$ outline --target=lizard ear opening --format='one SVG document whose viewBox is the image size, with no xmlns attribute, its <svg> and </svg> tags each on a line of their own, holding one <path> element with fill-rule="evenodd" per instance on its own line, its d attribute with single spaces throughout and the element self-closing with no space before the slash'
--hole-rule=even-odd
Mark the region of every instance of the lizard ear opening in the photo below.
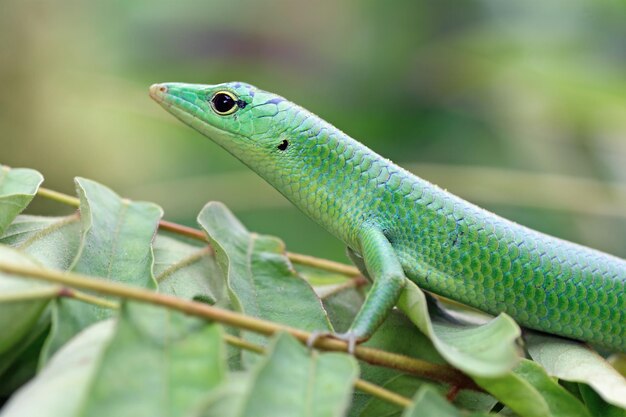
<svg viewBox="0 0 626 417">
<path fill-rule="evenodd" d="M 283 140 L 278 146 L 277 148 L 282 151 L 286 150 L 289 144 L 290 143 L 286 140 Z"/>
</svg>

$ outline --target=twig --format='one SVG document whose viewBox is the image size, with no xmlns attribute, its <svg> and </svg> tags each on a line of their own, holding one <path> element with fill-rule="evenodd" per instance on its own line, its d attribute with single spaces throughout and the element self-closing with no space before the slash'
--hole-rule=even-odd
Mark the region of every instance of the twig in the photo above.
<svg viewBox="0 0 626 417">
<path fill-rule="evenodd" d="M 159 221 L 159 229 L 167 231 L 181 235 L 204 242 L 207 242 L 207 238 L 205 234 L 201 231 L 197 229 L 164 220 Z"/>
<path fill-rule="evenodd" d="M 362 379 L 357 379 L 354 384 L 355 388 L 372 395 L 387 401 L 393 403 L 402 407 L 407 407 L 412 404 L 411 400 L 394 392 L 391 391 Z"/>
<path fill-rule="evenodd" d="M 318 258 L 307 255 L 288 252 L 287 255 L 292 262 L 305 266 L 309 266 L 328 271 L 333 272 L 352 277 L 357 277 L 361 275 L 360 271 L 356 267 L 325 259 Z"/>
<path fill-rule="evenodd" d="M 412 404 L 410 399 L 393 392 L 387 389 L 359 378 L 354 381 L 354 387 L 366 393 L 402 407 L 407 407 Z M 232 335 L 226 334 L 224 336 L 227 343 L 240 348 L 260 354 L 265 354 L 267 350 L 263 347 Z"/>
<path fill-rule="evenodd" d="M 39 187 L 37 194 L 42 197 L 62 203 L 68 205 L 75 207 L 79 207 L 80 201 L 78 198 L 56 191 L 43 187 Z"/>
<path fill-rule="evenodd" d="M 62 297 L 72 298 L 80 301 L 99 306 L 104 308 L 115 309 L 119 308 L 119 303 L 105 299 L 101 297 L 94 296 L 71 288 L 63 287 L 59 292 L 59 296 Z"/>
<path fill-rule="evenodd" d="M 0 303 L 13 303 L 43 299 L 52 299 L 58 297 L 60 293 L 63 289 L 58 286 L 47 286 L 45 287 L 35 288 L 27 290 L 4 293 L 0 294 Z"/>
<path fill-rule="evenodd" d="M 450 387 L 446 395 L 446 397 L 449 402 L 453 402 L 459 393 L 461 389 L 461 388 L 455 385 L 454 385 Z"/>
<path fill-rule="evenodd" d="M 103 307 L 113 309 L 119 309 L 119 304 L 96 296 L 92 296 L 73 289 L 65 287 L 51 286 L 25 292 L 10 294 L 4 294 L 0 295 L 0 302 L 11 302 L 26 301 L 34 299 L 43 298 L 68 297 Z M 355 388 L 384 400 L 403 407 L 409 406 L 412 402 L 407 398 L 381 387 L 361 379 L 357 379 L 354 384 Z M 223 334 L 224 340 L 230 345 L 259 354 L 266 354 L 266 348 L 229 334 Z"/>
<path fill-rule="evenodd" d="M 349 279 L 345 282 L 341 284 L 333 286 L 333 287 L 327 290 L 317 290 L 319 297 L 323 300 L 330 298 L 332 296 L 352 288 L 358 288 L 367 284 L 368 283 L 367 279 L 362 276 L 358 276 L 351 279 Z"/>
<path fill-rule="evenodd" d="M 355 267 L 337 262 L 302 254 L 287 252 L 288 258 L 293 262 L 301 265 L 310 266 L 330 272 L 333 272 L 352 277 L 359 276 L 360 272 Z M 201 231 L 197 229 L 164 220 L 160 220 L 159 225 L 160 229 L 207 243 L 207 236 Z M 40 196 L 46 198 L 68 205 L 79 208 L 80 202 L 78 198 L 56 191 L 42 187 L 40 187 L 37 193 Z"/>
<path fill-rule="evenodd" d="M 209 319 L 228 325 L 266 335 L 270 335 L 281 331 L 289 333 L 304 343 L 309 339 L 310 333 L 298 329 L 200 303 L 150 291 L 140 288 L 73 273 L 62 273 L 57 271 L 39 268 L 0 263 L 0 271 L 11 274 L 39 279 L 67 286 L 80 288 L 126 299 L 130 299 L 168 307 L 188 314 Z M 424 378 L 444 382 L 467 389 L 480 390 L 472 380 L 458 370 L 448 366 L 434 364 L 406 356 L 367 347 L 357 346 L 354 356 L 371 364 L 397 369 Z M 347 344 L 342 341 L 326 338 L 320 338 L 315 342 L 315 347 L 325 350 L 334 351 L 347 351 Z"/>
</svg>

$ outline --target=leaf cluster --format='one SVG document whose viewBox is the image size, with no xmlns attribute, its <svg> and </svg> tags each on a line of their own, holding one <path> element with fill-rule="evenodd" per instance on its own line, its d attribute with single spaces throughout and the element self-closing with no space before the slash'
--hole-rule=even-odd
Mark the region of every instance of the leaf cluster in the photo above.
<svg viewBox="0 0 626 417">
<path fill-rule="evenodd" d="M 371 340 L 352 355 L 306 348 L 301 342 L 314 331 L 345 331 L 357 312 L 366 292 L 363 281 L 329 269 L 323 261 L 305 266 L 291 261 L 280 239 L 249 232 L 222 203 L 208 203 L 197 217 L 207 241 L 202 241 L 164 230 L 161 209 L 156 204 L 125 200 L 104 185 L 77 177 L 78 211 L 59 218 L 20 214 L 37 194 L 55 196 L 39 186 L 44 179 L 35 170 L 0 168 L 0 395 L 4 400 L 0 416 L 95 416 L 104 415 L 163 416 L 490 416 L 625 416 L 626 380 L 604 357 L 580 343 L 523 331 L 506 315 L 491 318 L 463 306 L 435 298 L 410 284 L 399 302 L 407 316 L 395 311 Z M 346 349 L 341 342 L 319 342 L 315 347 L 334 350 Z M 227 317 L 238 317 L 249 321 L 239 325 Z M 201 312 L 211 310 L 210 320 Z M 68 195 L 58 201 L 74 201 Z"/>
</svg>

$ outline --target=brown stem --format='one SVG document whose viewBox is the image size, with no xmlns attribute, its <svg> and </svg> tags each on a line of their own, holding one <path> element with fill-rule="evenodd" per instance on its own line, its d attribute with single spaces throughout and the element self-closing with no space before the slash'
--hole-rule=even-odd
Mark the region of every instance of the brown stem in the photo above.
<svg viewBox="0 0 626 417">
<path fill-rule="evenodd" d="M 164 220 L 159 221 L 159 228 L 162 230 L 168 231 L 176 234 L 181 235 L 204 242 L 207 242 L 207 238 L 205 234 L 201 231 L 197 229 Z"/>
<path fill-rule="evenodd" d="M 305 343 L 310 339 L 310 333 L 298 329 L 200 303 L 150 291 L 140 288 L 101 279 L 73 273 L 66 273 L 35 267 L 31 267 L 0 263 L 0 271 L 25 277 L 31 277 L 72 287 L 80 288 L 126 299 L 134 300 L 167 307 L 192 315 L 216 321 L 224 324 L 269 336 L 281 331 L 288 333 Z M 480 390 L 473 381 L 459 371 L 449 366 L 433 364 L 428 362 L 398 354 L 361 346 L 356 346 L 355 357 L 371 364 L 397 369 L 424 378 L 444 382 L 464 388 L 476 390 Z M 330 351 L 347 351 L 347 344 L 342 341 L 326 338 L 318 338 L 314 347 Z"/>
<path fill-rule="evenodd" d="M 407 407 L 411 404 L 411 400 L 405 397 L 379 386 L 359 378 L 354 381 L 355 388 L 384 400 L 403 407 Z M 225 333 L 224 338 L 226 342 L 234 346 L 260 354 L 266 354 L 266 349 L 261 346 L 232 335 L 226 334 Z"/>
<path fill-rule="evenodd" d="M 386 401 L 390 402 L 403 407 L 410 406 L 411 400 L 384 388 L 361 379 L 356 379 L 354 384 L 355 388 Z M 58 291 L 56 287 L 48 287 L 45 295 L 73 298 L 100 306 L 113 309 L 118 309 L 119 305 L 102 298 L 95 296 L 88 295 L 68 287 L 61 287 Z M 224 332 L 223 338 L 230 345 L 259 354 L 265 354 L 266 350 L 264 347 L 250 342 L 246 340 Z"/>
<path fill-rule="evenodd" d="M 288 252 L 287 255 L 292 262 L 302 265 L 311 266 L 316 268 L 349 276 L 359 276 L 360 272 L 355 267 L 337 262 L 302 254 Z M 159 221 L 159 228 L 163 230 L 204 242 L 207 242 L 206 235 L 201 231 L 197 229 L 164 220 Z M 80 201 L 78 198 L 56 191 L 48 189 L 44 187 L 40 187 L 37 193 L 40 196 L 46 198 L 68 205 L 75 207 L 79 207 Z"/>
<path fill-rule="evenodd" d="M 461 389 L 460 387 L 456 385 L 452 385 L 448 391 L 446 395 L 447 400 L 450 402 L 454 401 Z"/>
<path fill-rule="evenodd" d="M 307 255 L 288 252 L 287 255 L 292 262 L 302 265 L 309 266 L 328 271 L 333 272 L 352 277 L 357 277 L 361 275 L 360 271 L 356 267 L 337 262 L 319 258 Z"/>
<path fill-rule="evenodd" d="M 405 408 L 410 406 L 412 403 L 410 399 L 391 391 L 362 379 L 357 379 L 354 384 L 355 388 L 372 395 Z"/>
</svg>

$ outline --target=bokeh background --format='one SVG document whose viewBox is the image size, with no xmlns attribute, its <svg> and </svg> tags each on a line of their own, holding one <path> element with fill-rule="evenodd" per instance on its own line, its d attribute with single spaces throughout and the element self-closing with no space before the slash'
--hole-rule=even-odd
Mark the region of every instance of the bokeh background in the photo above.
<svg viewBox="0 0 626 417">
<path fill-rule="evenodd" d="M 497 0 L 398 0 L 391 2 L 366 0 L 156 1 L 3 0 L 0 6 L 0 163 L 35 168 L 45 174 L 47 187 L 72 193 L 74 175 L 99 180 L 126 197 L 155 201 L 164 207 L 167 219 L 191 225 L 207 200 L 223 200 L 252 230 L 282 236 L 290 250 L 344 260 L 343 247 L 217 146 L 176 121 L 148 98 L 147 87 L 154 82 L 175 81 L 206 83 L 241 80 L 281 94 L 311 110 L 384 155 L 429 180 L 495 212 L 542 231 L 626 257 L 626 2 L 565 0 L 509 2 Z M 68 212 L 68 207 L 38 201 L 30 210 L 46 214 Z"/>
</svg>

